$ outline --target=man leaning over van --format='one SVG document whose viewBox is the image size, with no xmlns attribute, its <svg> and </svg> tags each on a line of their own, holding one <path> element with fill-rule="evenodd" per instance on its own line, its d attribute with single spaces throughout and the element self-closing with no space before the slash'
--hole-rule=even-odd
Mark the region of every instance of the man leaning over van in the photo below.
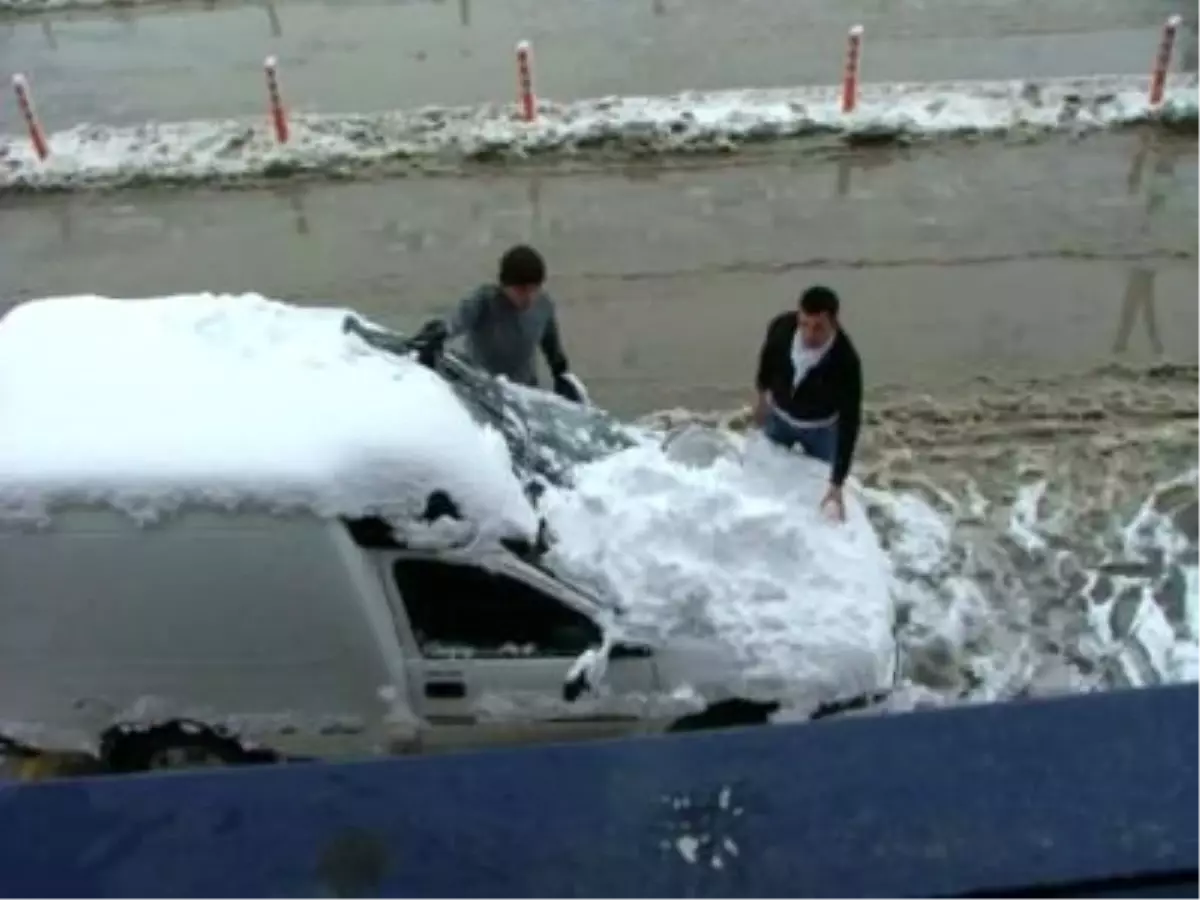
<svg viewBox="0 0 1200 900">
<path fill-rule="evenodd" d="M 755 422 L 769 441 L 789 449 L 798 445 L 803 452 L 830 465 L 830 483 L 821 505 L 840 521 L 845 519 L 843 484 L 849 472 L 860 429 L 863 398 L 863 377 L 860 356 L 839 318 L 840 302 L 836 292 L 819 284 L 804 291 L 795 310 L 785 311 L 771 320 L 760 351 L 756 375 Z"/>
<path fill-rule="evenodd" d="M 477 366 L 490 373 L 530 387 L 537 387 L 536 351 L 540 348 L 550 370 L 554 392 L 567 399 L 579 403 L 589 403 L 586 389 L 581 380 L 571 372 L 562 341 L 554 302 L 545 290 L 546 263 L 533 247 L 518 245 L 509 250 L 501 257 L 497 281 L 486 283 L 465 297 L 448 317 L 436 319 L 426 324 L 416 337 L 436 354 L 445 341 L 463 336 L 468 358 Z"/>
</svg>

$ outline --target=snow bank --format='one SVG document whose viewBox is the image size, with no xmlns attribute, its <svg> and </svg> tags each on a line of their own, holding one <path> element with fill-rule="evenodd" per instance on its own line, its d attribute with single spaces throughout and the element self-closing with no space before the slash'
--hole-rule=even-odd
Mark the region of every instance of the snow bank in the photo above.
<svg viewBox="0 0 1200 900">
<path fill-rule="evenodd" d="M 321 515 L 358 514 L 377 510 L 401 520 L 421 513 L 431 490 L 445 489 L 479 528 L 528 537 L 536 532 L 536 517 L 513 473 L 506 446 L 498 433 L 480 428 L 448 386 L 417 364 L 383 358 L 341 331 L 342 309 L 301 309 L 253 295 L 227 296 L 200 294 L 145 300 L 118 300 L 89 296 L 47 299 L 19 305 L 0 320 L 0 517 L 41 518 L 61 504 L 106 503 L 148 520 L 188 503 L 228 508 L 248 503 L 281 509 L 308 509 Z"/>
<path fill-rule="evenodd" d="M 553 551 L 554 565 L 619 596 L 629 609 L 622 626 L 630 635 L 681 648 L 702 643 L 724 648 L 721 654 L 706 654 L 701 670 L 708 683 L 667 686 L 669 690 L 692 687 L 703 692 L 718 688 L 744 696 L 777 697 L 783 694 L 801 706 L 875 690 L 891 683 L 895 651 L 889 563 L 861 506 L 850 496 L 847 523 L 834 525 L 818 509 L 829 478 L 827 466 L 772 447 L 756 436 L 743 442 L 727 435 L 728 449 L 692 445 L 684 455 L 678 447 L 639 446 L 579 469 L 575 490 L 554 490 L 542 501 L 543 511 L 560 540 Z M 660 668 L 696 672 L 699 659 L 663 660 Z"/>
<path fill-rule="evenodd" d="M 736 151 L 741 146 L 788 138 L 835 135 L 847 141 L 910 142 L 955 135 L 1030 134 L 1056 130 L 1086 130 L 1149 122 L 1194 126 L 1197 113 L 1196 76 L 1175 75 L 1163 108 L 1153 111 L 1147 104 L 1147 78 L 1117 76 L 1032 82 L 968 82 L 910 85 L 865 85 L 857 112 L 843 117 L 834 88 L 794 88 L 686 93 L 674 96 L 609 98 L 560 104 L 542 103 L 537 123 L 520 122 L 512 105 L 495 105 L 476 108 L 437 108 L 373 115 L 295 116 L 289 145 L 276 145 L 268 121 L 203 121 L 119 128 L 88 124 L 50 134 L 51 158 L 40 164 L 24 134 L 0 137 L 0 190 L 70 190 L 101 186 L 239 182 L 301 174 L 369 175 L 435 164 L 502 161 L 529 158 L 567 159 L 580 156 L 603 159 Z"/>
<path fill-rule="evenodd" d="M 1172 682 L 1194 682 L 1200 679 L 1200 633 L 1197 622 L 1198 597 L 1195 534 L 1189 535 L 1181 525 L 1180 509 L 1172 509 L 1171 496 L 1180 492 L 1185 497 L 1196 497 L 1200 479 L 1200 470 L 1192 469 L 1182 476 L 1159 483 L 1124 530 L 1123 559 L 1154 562 L 1187 560 L 1189 564 L 1180 566 L 1184 580 L 1182 616 L 1173 623 L 1168 615 L 1155 584 L 1132 582 L 1123 593 L 1118 586 L 1115 597 L 1094 605 L 1090 611 L 1093 622 L 1098 622 L 1097 632 L 1118 649 L 1116 656 L 1131 684 L 1154 683 L 1156 678 Z M 1142 652 L 1134 654 L 1119 652 L 1135 643 Z M 1122 612 L 1121 593 L 1133 602 L 1124 604 L 1132 611 Z"/>
</svg>

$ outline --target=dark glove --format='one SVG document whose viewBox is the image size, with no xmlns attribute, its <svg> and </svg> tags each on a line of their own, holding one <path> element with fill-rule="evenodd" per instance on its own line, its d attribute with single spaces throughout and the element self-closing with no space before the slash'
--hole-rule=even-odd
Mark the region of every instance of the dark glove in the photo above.
<svg viewBox="0 0 1200 900">
<path fill-rule="evenodd" d="M 564 372 L 554 376 L 553 383 L 554 392 L 568 401 L 585 405 L 588 401 L 587 395 L 582 388 L 582 383 L 569 372 Z"/>
<path fill-rule="evenodd" d="M 435 366 L 442 353 L 444 345 L 448 337 L 448 329 L 443 319 L 435 319 L 426 323 L 411 340 L 411 345 L 417 350 L 418 360 L 421 365 L 430 368 Z"/>
<path fill-rule="evenodd" d="M 412 338 L 413 344 L 434 344 L 439 345 L 444 343 L 448 336 L 448 329 L 444 320 L 439 318 L 428 321 Z"/>
</svg>

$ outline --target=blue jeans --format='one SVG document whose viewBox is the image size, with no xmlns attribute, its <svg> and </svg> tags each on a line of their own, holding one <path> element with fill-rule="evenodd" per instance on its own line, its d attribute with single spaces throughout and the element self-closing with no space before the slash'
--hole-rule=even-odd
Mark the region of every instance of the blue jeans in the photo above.
<svg viewBox="0 0 1200 900">
<path fill-rule="evenodd" d="M 768 413 L 762 429 L 765 436 L 774 443 L 790 450 L 798 443 L 805 454 L 832 465 L 836 452 L 836 423 L 810 428 L 797 428 L 780 417 L 772 408 Z"/>
</svg>

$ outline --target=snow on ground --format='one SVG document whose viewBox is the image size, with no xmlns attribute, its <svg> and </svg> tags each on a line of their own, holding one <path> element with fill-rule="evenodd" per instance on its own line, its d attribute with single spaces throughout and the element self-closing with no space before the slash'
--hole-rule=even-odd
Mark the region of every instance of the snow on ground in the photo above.
<svg viewBox="0 0 1200 900">
<path fill-rule="evenodd" d="M 739 147 L 787 138 L 834 136 L 846 141 L 913 142 L 947 136 L 987 134 L 1025 136 L 1057 130 L 1077 132 L 1150 122 L 1195 126 L 1197 112 L 1196 76 L 1176 75 L 1161 110 L 1148 107 L 1146 78 L 1117 76 L 1034 81 L 865 85 L 857 112 L 843 116 L 836 89 L 796 88 L 694 92 L 662 97 L 616 97 L 561 104 L 542 102 L 537 123 L 520 122 L 512 105 L 424 109 L 373 115 L 306 115 L 293 117 L 291 142 L 277 146 L 267 119 L 157 123 L 121 128 L 86 123 L 50 134 L 50 159 L 39 163 L 25 134 L 0 137 L 0 190 L 69 190 L 103 186 L 232 182 L 306 174 L 338 176 L 408 167 L 540 158 L 559 159 L 586 156 L 605 158 L 736 151 Z"/>
<path fill-rule="evenodd" d="M 722 688 L 742 697 L 784 697 L 807 712 L 818 703 L 880 689 L 891 684 L 895 653 L 890 565 L 861 505 L 849 494 L 846 523 L 833 523 L 818 509 L 829 479 L 824 465 L 768 445 L 765 441 L 696 430 L 666 447 L 645 444 L 580 468 L 574 489 L 552 491 L 542 503 L 547 520 L 560 540 L 552 553 L 555 565 L 620 597 L 628 609 L 621 628 L 661 646 L 675 644 L 682 656 L 680 669 L 703 673 L 708 681 L 670 686 L 706 694 Z M 707 656 L 702 667 L 687 657 L 682 640 L 710 642 L 722 650 Z"/>
<path fill-rule="evenodd" d="M 33 301 L 13 308 L 0 322 L 0 517 L 41 518 L 63 503 L 101 502 L 148 520 L 188 503 L 228 508 L 244 503 L 287 509 L 308 508 L 322 515 L 355 514 L 377 510 L 404 519 L 421 515 L 431 490 L 446 489 L 480 531 L 529 537 L 536 533 L 536 517 L 512 471 L 507 447 L 498 433 L 480 428 L 444 381 L 414 363 L 385 359 L 341 332 L 342 309 L 301 309 L 253 295 L 225 296 L 203 294 L 134 301 L 82 296 Z"/>
<path fill-rule="evenodd" d="M 1190 558 L 1193 564 L 1181 568 L 1186 582 L 1182 592 L 1184 605 L 1181 621 L 1173 624 L 1152 591 L 1130 578 L 1128 585 L 1120 585 L 1114 597 L 1094 606 L 1091 615 L 1099 633 L 1107 638 L 1111 646 L 1123 641 L 1118 635 L 1135 635 L 1143 652 L 1136 655 L 1117 656 L 1130 683 L 1144 683 L 1158 674 L 1170 681 L 1197 681 L 1200 677 L 1200 652 L 1196 614 L 1197 604 L 1197 570 L 1192 542 L 1171 513 L 1163 509 L 1165 499 L 1179 490 L 1195 496 L 1200 471 L 1193 469 L 1182 476 L 1161 483 L 1142 506 L 1124 531 L 1124 554 L 1125 559 L 1152 560 Z"/>
<path fill-rule="evenodd" d="M 1196 535 L 1195 382 L 1186 372 L 1178 380 L 1180 405 L 1163 416 L 1192 416 L 1140 434 L 1132 422 L 1153 406 L 1162 388 L 1142 375 L 1060 381 L 1005 384 L 991 380 L 955 401 L 950 393 L 934 401 L 922 392 L 872 403 L 868 416 L 874 423 L 855 470 L 863 481 L 857 490 L 891 565 L 890 590 L 897 613 L 901 676 L 890 710 L 1196 680 L 1198 663 Z M 647 428 L 745 428 L 748 411 L 695 413 L 680 410 L 657 413 L 640 423 Z M 1095 402 L 1111 420 L 1089 432 L 1071 434 L 1069 422 Z M 1045 421 L 1063 423 L 1055 440 L 1045 439 Z M 1002 410 L 1003 428 L 988 424 L 988 409 Z M 1017 410 L 1040 410 L 1023 425 Z M 961 421 L 977 423 L 963 433 Z M 1046 410 L 1063 410 L 1063 420 Z"/>
</svg>

